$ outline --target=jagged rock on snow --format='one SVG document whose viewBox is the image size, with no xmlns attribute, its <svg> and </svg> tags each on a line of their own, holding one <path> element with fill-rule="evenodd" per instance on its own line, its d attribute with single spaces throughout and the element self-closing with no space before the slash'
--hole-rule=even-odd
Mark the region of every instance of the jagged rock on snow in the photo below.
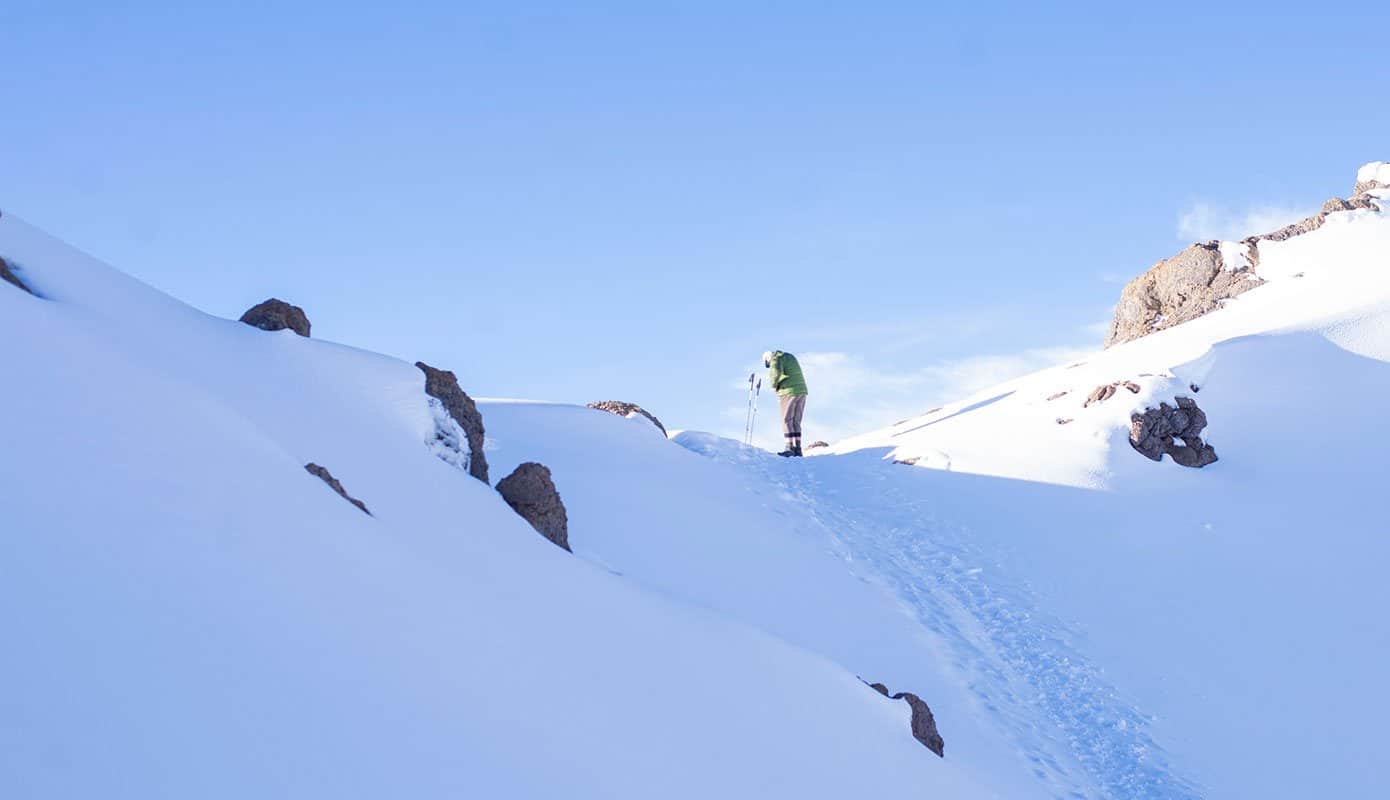
<svg viewBox="0 0 1390 800">
<path fill-rule="evenodd" d="M 1168 454 L 1174 462 L 1187 467 L 1200 468 L 1218 460 L 1215 450 L 1199 438 L 1207 423 L 1206 415 L 1191 398 L 1180 396 L 1175 399 L 1176 407 L 1163 403 L 1157 408 L 1151 408 L 1131 416 L 1130 443 L 1135 450 L 1154 461 L 1161 461 L 1163 454 Z"/>
<path fill-rule="evenodd" d="M 425 393 L 440 403 L 450 419 L 464 432 L 468 452 L 464 455 L 456 432 L 437 418 L 432 445 L 443 446 L 460 455 L 469 473 L 484 483 L 489 483 L 488 467 L 484 451 L 485 433 L 482 417 L 473 400 L 459 386 L 456 376 L 450 371 L 438 369 L 417 361 L 415 365 L 426 375 Z M 452 463 L 459 463 L 440 454 L 441 458 Z"/>
<path fill-rule="evenodd" d="M 238 321 L 266 331 L 276 331 L 288 329 L 301 336 L 310 337 L 310 323 L 303 309 L 275 298 L 271 298 L 248 309 Z"/>
<path fill-rule="evenodd" d="M 496 488 L 508 505 L 549 541 L 568 551 L 567 512 L 554 483 L 549 469 L 540 463 L 527 462 L 518 466 L 511 474 L 499 481 Z"/>
<path fill-rule="evenodd" d="M 813 449 L 820 448 L 829 447 L 829 443 L 824 441 L 816 441 L 809 444 L 806 449 Z"/>
<path fill-rule="evenodd" d="M 1052 401 L 1060 398 L 1067 395 L 1069 391 L 1061 391 L 1051 395 L 1046 398 L 1047 401 Z"/>
<path fill-rule="evenodd" d="M 0 258 L 0 278 L 18 288 L 32 295 L 35 294 L 12 270 L 9 264 L 2 258 Z"/>
<path fill-rule="evenodd" d="M 1083 408 L 1109 399 L 1122 387 L 1131 392 L 1136 394 L 1141 391 L 1141 387 L 1131 381 L 1121 381 L 1099 386 L 1090 393 L 1083 404 Z M 1047 399 L 1054 399 L 1062 395 L 1055 395 Z"/>
<path fill-rule="evenodd" d="M 363 502 L 349 495 L 345 490 L 340 481 L 335 478 L 327 469 L 315 463 L 311 462 L 304 466 L 307 472 L 318 477 L 338 494 L 370 517 L 371 513 Z"/>
<path fill-rule="evenodd" d="M 940 757 L 944 757 L 944 741 L 939 733 L 932 713 L 927 703 L 915 694 L 904 692 L 892 694 L 884 684 L 878 683 L 867 684 L 886 697 L 907 702 L 911 710 L 911 731 L 914 738 Z"/>
<path fill-rule="evenodd" d="M 604 411 L 625 417 L 631 417 L 635 415 L 639 415 L 647 419 L 665 435 L 669 435 L 661 422 L 653 415 L 637 404 L 613 400 L 607 400 L 587 404 L 588 408 Z"/>
</svg>

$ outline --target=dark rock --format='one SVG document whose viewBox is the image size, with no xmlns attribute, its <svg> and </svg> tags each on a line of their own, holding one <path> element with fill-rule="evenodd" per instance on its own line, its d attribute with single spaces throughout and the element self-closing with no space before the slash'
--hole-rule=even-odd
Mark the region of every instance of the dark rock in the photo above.
<svg viewBox="0 0 1390 800">
<path fill-rule="evenodd" d="M 1141 390 L 1141 387 L 1136 383 L 1129 381 L 1125 381 L 1119 384 L 1121 386 L 1132 393 L 1138 394 Z"/>
<path fill-rule="evenodd" d="M 1177 464 L 1187 467 L 1200 468 L 1218 460 L 1214 449 L 1199 438 L 1208 423 L 1207 416 L 1191 398 L 1179 396 L 1175 399 L 1176 407 L 1163 403 L 1157 408 L 1151 408 L 1131 416 L 1130 443 L 1135 450 L 1154 461 L 1160 461 L 1166 452 Z"/>
<path fill-rule="evenodd" d="M 809 444 L 806 449 L 812 449 L 829 447 L 828 443 L 824 441 L 816 441 Z"/>
<path fill-rule="evenodd" d="M 915 457 L 911 457 L 904 459 L 894 459 L 892 463 L 902 465 L 916 465 L 920 460 L 920 455 Z"/>
<path fill-rule="evenodd" d="M 643 416 L 654 424 L 664 435 L 668 435 L 666 430 L 660 421 L 653 415 L 638 405 L 621 401 L 610 400 L 590 403 L 586 407 L 593 409 L 604 411 L 628 418 L 634 414 Z"/>
<path fill-rule="evenodd" d="M 415 366 L 424 372 L 426 379 L 425 391 L 427 395 L 438 400 L 449 415 L 465 433 L 469 450 L 467 462 L 469 474 L 485 483 L 489 483 L 488 466 L 484 452 L 485 434 L 482 417 L 474 402 L 459 386 L 456 376 L 450 371 L 437 369 L 422 362 L 416 362 Z M 441 440 L 448 439 L 446 433 L 436 430 L 436 437 Z"/>
<path fill-rule="evenodd" d="M 342 485 L 326 468 L 311 462 L 305 465 L 306 471 L 318 477 L 337 493 L 360 510 L 369 516 L 373 516 L 363 502 L 354 498 L 347 493 Z"/>
<path fill-rule="evenodd" d="M 894 700 L 905 700 L 911 709 L 911 731 L 914 738 L 940 757 L 944 757 L 944 740 L 939 733 L 932 713 L 927 703 L 915 694 L 904 692 L 890 694 L 888 688 L 880 683 L 868 683 L 869 686 L 884 696 Z"/>
<path fill-rule="evenodd" d="M 288 329 L 301 336 L 310 337 L 310 323 L 305 313 L 301 308 L 277 299 L 271 298 L 253 307 L 245 312 L 239 321 L 266 331 L 275 331 Z"/>
<path fill-rule="evenodd" d="M 513 509 L 547 539 L 565 550 L 570 551 L 567 535 L 567 513 L 547 467 L 536 462 L 525 462 L 497 484 L 497 490 Z"/>
<path fill-rule="evenodd" d="M 1065 425 L 1070 423 L 1075 420 L 1072 418 L 1060 418 L 1060 417 L 1055 420 L 1058 425 Z"/>
<path fill-rule="evenodd" d="M 34 296 L 34 293 L 12 270 L 8 263 L 2 258 L 0 258 L 0 279 Z"/>
</svg>

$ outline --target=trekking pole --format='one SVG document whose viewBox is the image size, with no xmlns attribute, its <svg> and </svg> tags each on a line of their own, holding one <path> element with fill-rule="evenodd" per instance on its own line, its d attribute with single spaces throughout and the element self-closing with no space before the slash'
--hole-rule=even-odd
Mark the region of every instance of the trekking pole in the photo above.
<svg viewBox="0 0 1390 800">
<path fill-rule="evenodd" d="M 751 373 L 748 380 L 749 388 L 749 392 L 745 417 L 745 429 L 743 439 L 743 444 L 748 444 L 751 436 L 752 419 L 754 403 L 754 385 L 755 373 Z"/>
<path fill-rule="evenodd" d="M 753 431 L 756 420 L 758 395 L 760 395 L 761 379 L 759 378 L 757 382 L 753 397 L 752 412 L 750 421 L 748 443 L 752 445 Z"/>
</svg>

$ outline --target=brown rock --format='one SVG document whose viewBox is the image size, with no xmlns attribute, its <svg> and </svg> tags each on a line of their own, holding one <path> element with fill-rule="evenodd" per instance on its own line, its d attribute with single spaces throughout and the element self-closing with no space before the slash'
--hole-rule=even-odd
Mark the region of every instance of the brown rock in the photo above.
<svg viewBox="0 0 1390 800">
<path fill-rule="evenodd" d="M 911 731 L 914 738 L 940 757 L 944 757 L 944 740 L 939 733 L 932 713 L 927 703 L 915 694 L 904 692 L 890 694 L 887 687 L 880 683 L 868 683 L 869 686 L 884 696 L 894 700 L 905 700 L 911 709 Z"/>
<path fill-rule="evenodd" d="M 1107 384 L 1096 387 L 1087 397 L 1083 404 L 1083 408 L 1110 399 L 1116 392 L 1117 384 Z"/>
<path fill-rule="evenodd" d="M 275 331 L 288 329 L 301 336 L 310 337 L 310 323 L 303 309 L 280 300 L 271 298 L 247 310 L 238 321 L 266 331 Z"/>
<path fill-rule="evenodd" d="M 0 279 L 32 295 L 35 294 L 12 270 L 9 264 L 2 258 L 0 258 Z"/>
<path fill-rule="evenodd" d="M 484 450 L 485 434 L 482 417 L 474 402 L 459 386 L 456 376 L 450 371 L 437 369 L 422 362 L 416 362 L 415 366 L 423 371 L 426 377 L 425 394 L 440 401 L 446 411 L 465 433 L 469 449 L 468 472 L 483 483 L 489 483 L 488 466 Z M 438 430 L 435 435 L 441 440 L 447 438 Z"/>
<path fill-rule="evenodd" d="M 1128 284 L 1123 291 L 1105 341 L 1105 347 L 1133 340 L 1196 318 L 1220 307 L 1221 302 L 1261 284 L 1250 265 L 1225 265 L 1221 256 L 1219 242 L 1212 241 L 1193 245 L 1172 258 L 1161 261 Z"/>
<path fill-rule="evenodd" d="M 828 442 L 822 441 L 816 441 L 809 444 L 806 449 L 812 449 L 829 447 Z"/>
<path fill-rule="evenodd" d="M 567 513 L 547 467 L 535 462 L 522 463 L 510 475 L 498 482 L 497 490 L 511 507 L 546 539 L 570 552 L 567 535 Z"/>
<path fill-rule="evenodd" d="M 1069 391 L 1062 391 L 1051 395 L 1047 397 L 1047 401 L 1052 401 L 1060 398 L 1067 395 Z"/>
<path fill-rule="evenodd" d="M 1074 421 L 1074 418 L 1060 418 L 1060 417 L 1055 420 L 1058 425 L 1065 425 L 1070 423 Z"/>
<path fill-rule="evenodd" d="M 318 477 L 337 493 L 360 510 L 369 516 L 373 516 L 363 502 L 350 496 L 339 481 L 325 468 L 312 462 L 305 465 L 306 471 Z"/>
<path fill-rule="evenodd" d="M 640 415 L 651 421 L 665 435 L 669 435 L 660 421 L 653 415 L 638 405 L 632 403 L 611 400 L 589 403 L 587 407 L 593 409 L 604 411 L 628 418 L 634 414 Z"/>
</svg>

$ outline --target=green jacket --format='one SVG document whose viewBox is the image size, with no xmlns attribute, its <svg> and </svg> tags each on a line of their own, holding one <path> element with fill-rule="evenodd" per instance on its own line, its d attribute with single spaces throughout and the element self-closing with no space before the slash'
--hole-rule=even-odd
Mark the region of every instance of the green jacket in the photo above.
<svg viewBox="0 0 1390 800">
<path fill-rule="evenodd" d="M 806 383 L 800 366 L 796 358 L 792 354 L 774 350 L 770 364 L 769 383 L 779 396 L 799 396 L 808 394 Z"/>
</svg>

